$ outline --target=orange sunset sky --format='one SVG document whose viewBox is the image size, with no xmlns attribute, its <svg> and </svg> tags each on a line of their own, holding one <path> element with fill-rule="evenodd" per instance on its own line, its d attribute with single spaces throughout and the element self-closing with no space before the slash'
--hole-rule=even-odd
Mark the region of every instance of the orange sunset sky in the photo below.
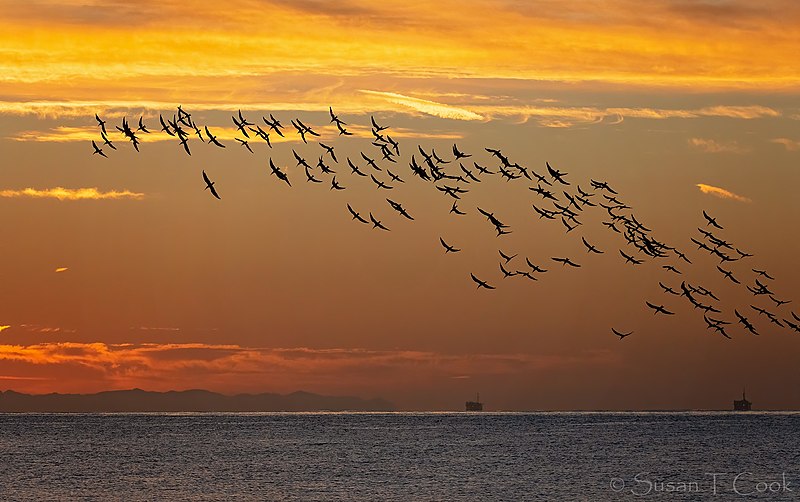
<svg viewBox="0 0 800 502">
<path fill-rule="evenodd" d="M 0 1 L 0 390 L 83 393 L 138 387 L 150 390 L 203 388 L 225 393 L 305 391 L 387 398 L 399 409 L 458 409 L 479 390 L 489 410 L 727 408 L 745 385 L 755 408 L 800 408 L 800 333 L 772 324 L 749 306 L 756 304 L 791 322 L 800 311 L 797 222 L 800 211 L 800 4 L 794 1 L 678 0 L 479 1 L 239 0 L 230 2 Z M 569 188 L 555 183 L 554 192 L 590 188 L 589 178 L 607 181 L 654 236 L 688 254 L 691 266 L 671 257 L 630 266 L 618 254 L 635 250 L 601 224 L 607 211 L 588 207 L 578 217 L 584 224 L 568 235 L 561 222 L 538 219 L 530 204 L 548 208 L 525 178 L 508 182 L 496 175 L 460 187 L 471 190 L 458 203 L 465 216 L 448 213 L 454 200 L 413 175 L 408 165 L 418 145 L 452 162 L 452 144 L 495 172 L 499 163 L 484 148 L 498 148 L 514 162 L 545 174 L 545 161 L 568 174 Z M 715 292 L 731 341 L 712 331 L 685 299 L 663 293 L 658 281 L 677 289 L 682 279 Z M 719 261 L 690 242 L 706 226 L 703 209 L 725 228 L 714 233 L 754 256 L 721 265 L 742 282 L 736 286 L 716 270 Z M 190 138 L 191 157 L 157 125 L 159 114 L 170 119 L 179 104 L 226 145 L 224 150 Z M 284 139 L 271 134 L 272 147 L 251 138 L 252 154 L 233 140 L 241 137 L 230 117 L 239 111 L 254 123 L 271 113 L 287 126 Z M 346 191 L 308 182 L 291 149 L 315 165 L 324 151 L 316 141 L 334 146 L 340 163 L 329 162 Z M 361 151 L 405 180 L 389 192 L 349 172 L 346 157 L 367 170 Z M 370 115 L 401 145 L 397 165 L 383 160 L 370 131 Z M 512 271 L 526 269 L 525 257 L 549 270 L 536 281 L 502 276 L 498 251 L 519 255 L 506 266 Z M 751 268 L 768 270 L 775 298 L 793 302 L 782 306 L 746 290 L 756 277 Z M 134 127 L 141 116 L 153 134 L 142 134 L 139 154 L 115 128 L 125 116 Z M 95 112 L 104 118 L 117 151 L 102 147 L 108 158 L 92 155 L 92 139 L 101 144 Z M 376 216 L 392 230 L 384 233 L 352 220 L 345 205 Z M 499 237 L 476 207 L 492 210 L 514 231 Z M 305 145 L 289 123 L 298 118 L 322 135 Z M 338 136 L 327 107 L 331 106 L 354 135 Z M 745 314 L 761 334 L 755 337 L 737 324 L 734 309 Z M 289 174 L 291 188 L 269 174 L 269 158 Z M 415 220 L 406 220 L 386 204 L 387 197 L 402 203 Z M 204 191 L 203 170 L 215 181 L 221 201 Z M 572 270 L 549 259 L 568 255 L 583 266 Z M 654 315 L 644 301 L 667 307 L 675 316 Z M 477 291 L 470 272 L 498 288 Z M 445 254 L 439 237 L 463 251 Z M 581 237 L 606 252 L 588 254 Z M 682 269 L 680 277 L 661 268 L 668 263 Z M 611 328 L 634 334 L 618 341 Z"/>
</svg>

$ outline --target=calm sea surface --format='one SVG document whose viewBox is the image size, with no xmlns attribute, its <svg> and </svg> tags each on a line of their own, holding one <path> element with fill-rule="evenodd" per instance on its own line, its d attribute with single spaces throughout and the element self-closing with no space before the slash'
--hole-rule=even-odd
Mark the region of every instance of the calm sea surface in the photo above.
<svg viewBox="0 0 800 502">
<path fill-rule="evenodd" d="M 267 413 L 263 414 L 0 414 L 0 500 L 296 500 L 300 501 L 491 500 L 590 500 L 800 500 L 800 413 L 510 413 L 506 414 L 420 413 L 320 413 L 298 414 Z"/>
</svg>

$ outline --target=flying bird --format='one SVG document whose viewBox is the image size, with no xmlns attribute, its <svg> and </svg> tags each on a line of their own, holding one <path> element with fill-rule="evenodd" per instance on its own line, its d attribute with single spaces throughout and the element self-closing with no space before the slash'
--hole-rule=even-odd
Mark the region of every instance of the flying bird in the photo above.
<svg viewBox="0 0 800 502">
<path fill-rule="evenodd" d="M 563 176 L 567 175 L 568 173 L 558 171 L 554 169 L 550 166 L 548 162 L 546 162 L 546 166 L 549 173 L 554 180 L 564 185 L 569 185 L 571 184 L 563 180 Z"/>
<path fill-rule="evenodd" d="M 188 138 L 186 137 L 182 137 L 180 141 L 180 143 L 183 147 L 187 154 L 191 156 L 191 154 L 190 150 L 188 146 Z"/>
<path fill-rule="evenodd" d="M 510 256 L 505 254 L 502 250 L 498 250 L 498 251 L 500 255 L 505 261 L 506 264 L 510 262 L 513 258 L 517 256 L 517 254 L 512 255 Z"/>
<path fill-rule="evenodd" d="M 393 186 L 387 185 L 381 181 L 377 179 L 371 174 L 370 173 L 370 177 L 372 180 L 376 185 L 378 189 L 389 189 L 389 190 L 394 188 Z"/>
<path fill-rule="evenodd" d="M 271 169 L 271 173 L 277 176 L 281 180 L 291 187 L 291 185 L 287 175 L 273 163 L 272 159 L 270 157 L 269 161 L 269 165 Z"/>
<path fill-rule="evenodd" d="M 634 332 L 632 331 L 627 333 L 623 333 L 619 331 L 614 328 L 611 328 L 611 329 L 613 333 L 614 334 L 619 337 L 619 340 L 621 340 L 626 337 L 632 334 Z"/>
<path fill-rule="evenodd" d="M 386 231 L 389 231 L 389 228 L 385 227 L 380 221 L 375 219 L 371 212 L 369 214 L 370 219 L 373 224 L 373 228 L 379 228 Z"/>
<path fill-rule="evenodd" d="M 343 190 L 347 188 L 339 184 L 336 180 L 336 176 L 333 176 L 331 183 L 331 190 L 335 189 L 336 190 Z"/>
<path fill-rule="evenodd" d="M 94 149 L 93 156 L 94 154 L 98 154 L 103 157 L 108 158 L 101 148 L 99 148 L 94 140 L 92 140 L 92 145 Z"/>
<path fill-rule="evenodd" d="M 337 115 L 333 113 L 332 107 L 329 106 L 329 113 L 331 118 L 330 123 L 334 123 L 347 125 L 346 124 L 346 123 L 340 120 Z"/>
<path fill-rule="evenodd" d="M 101 137 L 103 141 L 103 144 L 109 146 L 112 150 L 117 150 L 116 146 L 113 145 L 113 144 L 107 136 L 106 134 L 101 131 Z"/>
<path fill-rule="evenodd" d="M 774 277 L 770 276 L 765 270 L 762 270 L 752 269 L 752 271 L 759 275 L 764 277 L 767 279 L 774 280 Z"/>
<path fill-rule="evenodd" d="M 713 218 L 707 214 L 705 210 L 702 211 L 703 215 L 707 221 L 707 225 L 710 225 L 718 229 L 722 230 L 724 228 L 717 223 L 715 218 Z"/>
<path fill-rule="evenodd" d="M 587 252 L 589 252 L 598 254 L 602 254 L 605 253 L 594 246 L 589 243 L 588 243 L 584 237 L 581 237 L 583 243 L 587 248 Z"/>
<path fill-rule="evenodd" d="M 215 182 L 210 181 L 210 180 L 204 170 L 203 169 L 202 174 L 203 178 L 207 186 L 206 185 L 205 189 L 209 189 L 212 195 L 216 198 L 220 200 L 221 200 L 221 198 L 217 192 L 214 186 Z"/>
<path fill-rule="evenodd" d="M 445 249 L 445 254 L 449 253 L 450 252 L 456 253 L 461 251 L 461 249 L 456 248 L 450 245 L 449 245 L 440 237 L 439 239 L 441 244 Z"/>
<path fill-rule="evenodd" d="M 354 210 L 348 203 L 347 206 L 348 210 L 352 216 L 352 220 L 357 220 L 363 223 L 368 224 L 369 222 L 362 217 L 361 217 L 359 213 Z"/>
<path fill-rule="evenodd" d="M 382 130 L 388 129 L 388 126 L 379 126 L 376 122 L 374 118 L 374 116 L 370 117 L 373 129 L 377 132 L 384 131 Z"/>
<path fill-rule="evenodd" d="M 455 160 L 459 160 L 459 159 L 471 157 L 471 155 L 470 154 L 466 154 L 458 150 L 456 144 L 453 144 L 453 146 L 452 150 L 455 157 Z"/>
<path fill-rule="evenodd" d="M 208 138 L 210 142 L 219 147 L 224 148 L 225 148 L 225 145 L 224 145 L 217 140 L 217 137 L 211 134 L 207 126 L 204 126 L 205 131 Z"/>
<path fill-rule="evenodd" d="M 773 295 L 769 295 L 769 298 L 775 303 L 777 307 L 781 307 L 781 306 L 786 304 L 791 303 L 791 300 L 785 300 L 787 301 L 776 299 Z"/>
<path fill-rule="evenodd" d="M 487 289 L 492 290 L 496 288 L 492 286 L 488 284 L 488 283 L 477 278 L 474 274 L 470 273 L 470 275 L 473 281 L 477 284 L 477 288 L 480 289 L 481 287 Z"/>
<path fill-rule="evenodd" d="M 742 324 L 749 332 L 755 335 L 759 335 L 759 334 L 754 327 L 749 321 L 746 317 L 739 313 L 737 309 L 733 311 L 738 319 L 738 322 Z"/>
<path fill-rule="evenodd" d="M 100 119 L 100 118 L 96 112 L 95 117 L 96 121 L 97 121 L 99 126 L 104 134 L 107 134 L 106 128 L 105 127 L 106 121 Z"/>
<path fill-rule="evenodd" d="M 582 265 L 572 262 L 570 258 L 566 257 L 567 258 L 551 257 L 552 260 L 563 264 L 562 265 L 568 265 L 572 267 L 579 267 Z"/>
<path fill-rule="evenodd" d="M 674 295 L 679 296 L 681 295 L 675 291 L 671 288 L 667 286 L 660 282 L 659 283 L 660 287 L 664 290 L 664 292 Z"/>
<path fill-rule="evenodd" d="M 732 271 L 728 271 L 724 269 L 718 265 L 717 268 L 723 275 L 723 276 L 731 281 L 736 284 L 740 284 L 740 281 L 735 278 L 732 273 Z"/>
<path fill-rule="evenodd" d="M 482 174 L 491 175 L 495 174 L 495 173 L 480 165 L 475 162 L 473 162 L 474 167 Z"/>
<path fill-rule="evenodd" d="M 307 182 L 320 183 L 324 182 L 314 177 L 312 173 L 310 173 L 310 169 L 307 165 L 304 169 L 305 173 L 307 177 Z"/>
<path fill-rule="evenodd" d="M 362 152 L 360 152 L 361 155 L 364 160 L 374 169 L 381 172 L 381 168 L 377 166 L 377 165 L 374 160 L 368 157 Z"/>
<path fill-rule="evenodd" d="M 654 315 L 660 313 L 666 315 L 674 315 L 674 313 L 669 311 L 665 309 L 663 305 L 659 305 L 659 306 L 653 304 L 648 301 L 645 302 L 647 306 L 654 310 Z"/>
<path fill-rule="evenodd" d="M 510 272 L 504 268 L 503 264 L 501 263 L 500 262 L 499 267 L 500 269 L 503 274 L 504 278 L 512 277 L 516 275 L 516 272 Z"/>
<path fill-rule="evenodd" d="M 533 272 L 543 273 L 547 272 L 547 269 L 544 269 L 534 264 L 526 257 L 526 261 L 527 265 L 531 268 Z"/>
<path fill-rule="evenodd" d="M 365 177 L 368 175 L 364 173 L 354 164 L 352 162 L 348 156 L 347 161 L 347 162 L 350 167 L 352 171 L 352 173 Z"/>
<path fill-rule="evenodd" d="M 406 218 L 410 220 L 414 220 L 414 219 L 402 206 L 402 204 L 398 203 L 387 198 L 386 200 L 394 210 L 395 210 L 399 213 Z"/>
<path fill-rule="evenodd" d="M 457 215 L 465 215 L 468 213 L 459 210 L 457 206 L 457 201 L 454 201 L 452 206 L 449 212 L 451 213 L 455 213 Z"/>
<path fill-rule="evenodd" d="M 240 139 L 241 138 L 233 138 L 241 144 L 241 146 L 245 147 L 251 154 L 254 153 L 250 146 L 248 141 Z"/>
<path fill-rule="evenodd" d="M 338 159 L 337 159 L 334 151 L 334 147 L 326 145 L 326 144 L 319 142 L 318 144 L 329 154 L 334 161 L 334 162 L 338 163 Z"/>
<path fill-rule="evenodd" d="M 644 262 L 642 261 L 644 260 L 638 260 L 633 257 L 634 256 L 628 255 L 621 250 L 619 250 L 619 252 L 624 259 L 625 259 L 626 263 L 630 263 L 634 265 L 638 265 Z"/>
</svg>

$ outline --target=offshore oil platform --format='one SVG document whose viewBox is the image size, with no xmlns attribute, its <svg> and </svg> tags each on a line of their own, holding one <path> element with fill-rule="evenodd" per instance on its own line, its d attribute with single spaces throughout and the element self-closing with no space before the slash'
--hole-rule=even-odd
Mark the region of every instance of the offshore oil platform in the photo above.
<svg viewBox="0 0 800 502">
<path fill-rule="evenodd" d="M 733 401 L 734 411 L 751 411 L 752 403 L 746 399 L 745 391 L 743 388 L 742 399 Z"/>
<path fill-rule="evenodd" d="M 478 412 L 483 411 L 483 403 L 481 403 L 479 397 L 479 393 L 477 393 L 475 401 L 467 401 L 465 404 L 465 410 L 468 412 Z"/>
</svg>

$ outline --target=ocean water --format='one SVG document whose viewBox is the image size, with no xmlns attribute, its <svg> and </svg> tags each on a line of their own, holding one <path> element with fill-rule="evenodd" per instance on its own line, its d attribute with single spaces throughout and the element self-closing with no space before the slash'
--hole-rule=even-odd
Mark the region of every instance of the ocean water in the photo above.
<svg viewBox="0 0 800 502">
<path fill-rule="evenodd" d="M 800 500 L 800 414 L 796 413 L 667 413 L 350 413 L 174 414 L 0 414 L 0 500 L 148 500 L 388 501 L 667 500 Z"/>
</svg>

